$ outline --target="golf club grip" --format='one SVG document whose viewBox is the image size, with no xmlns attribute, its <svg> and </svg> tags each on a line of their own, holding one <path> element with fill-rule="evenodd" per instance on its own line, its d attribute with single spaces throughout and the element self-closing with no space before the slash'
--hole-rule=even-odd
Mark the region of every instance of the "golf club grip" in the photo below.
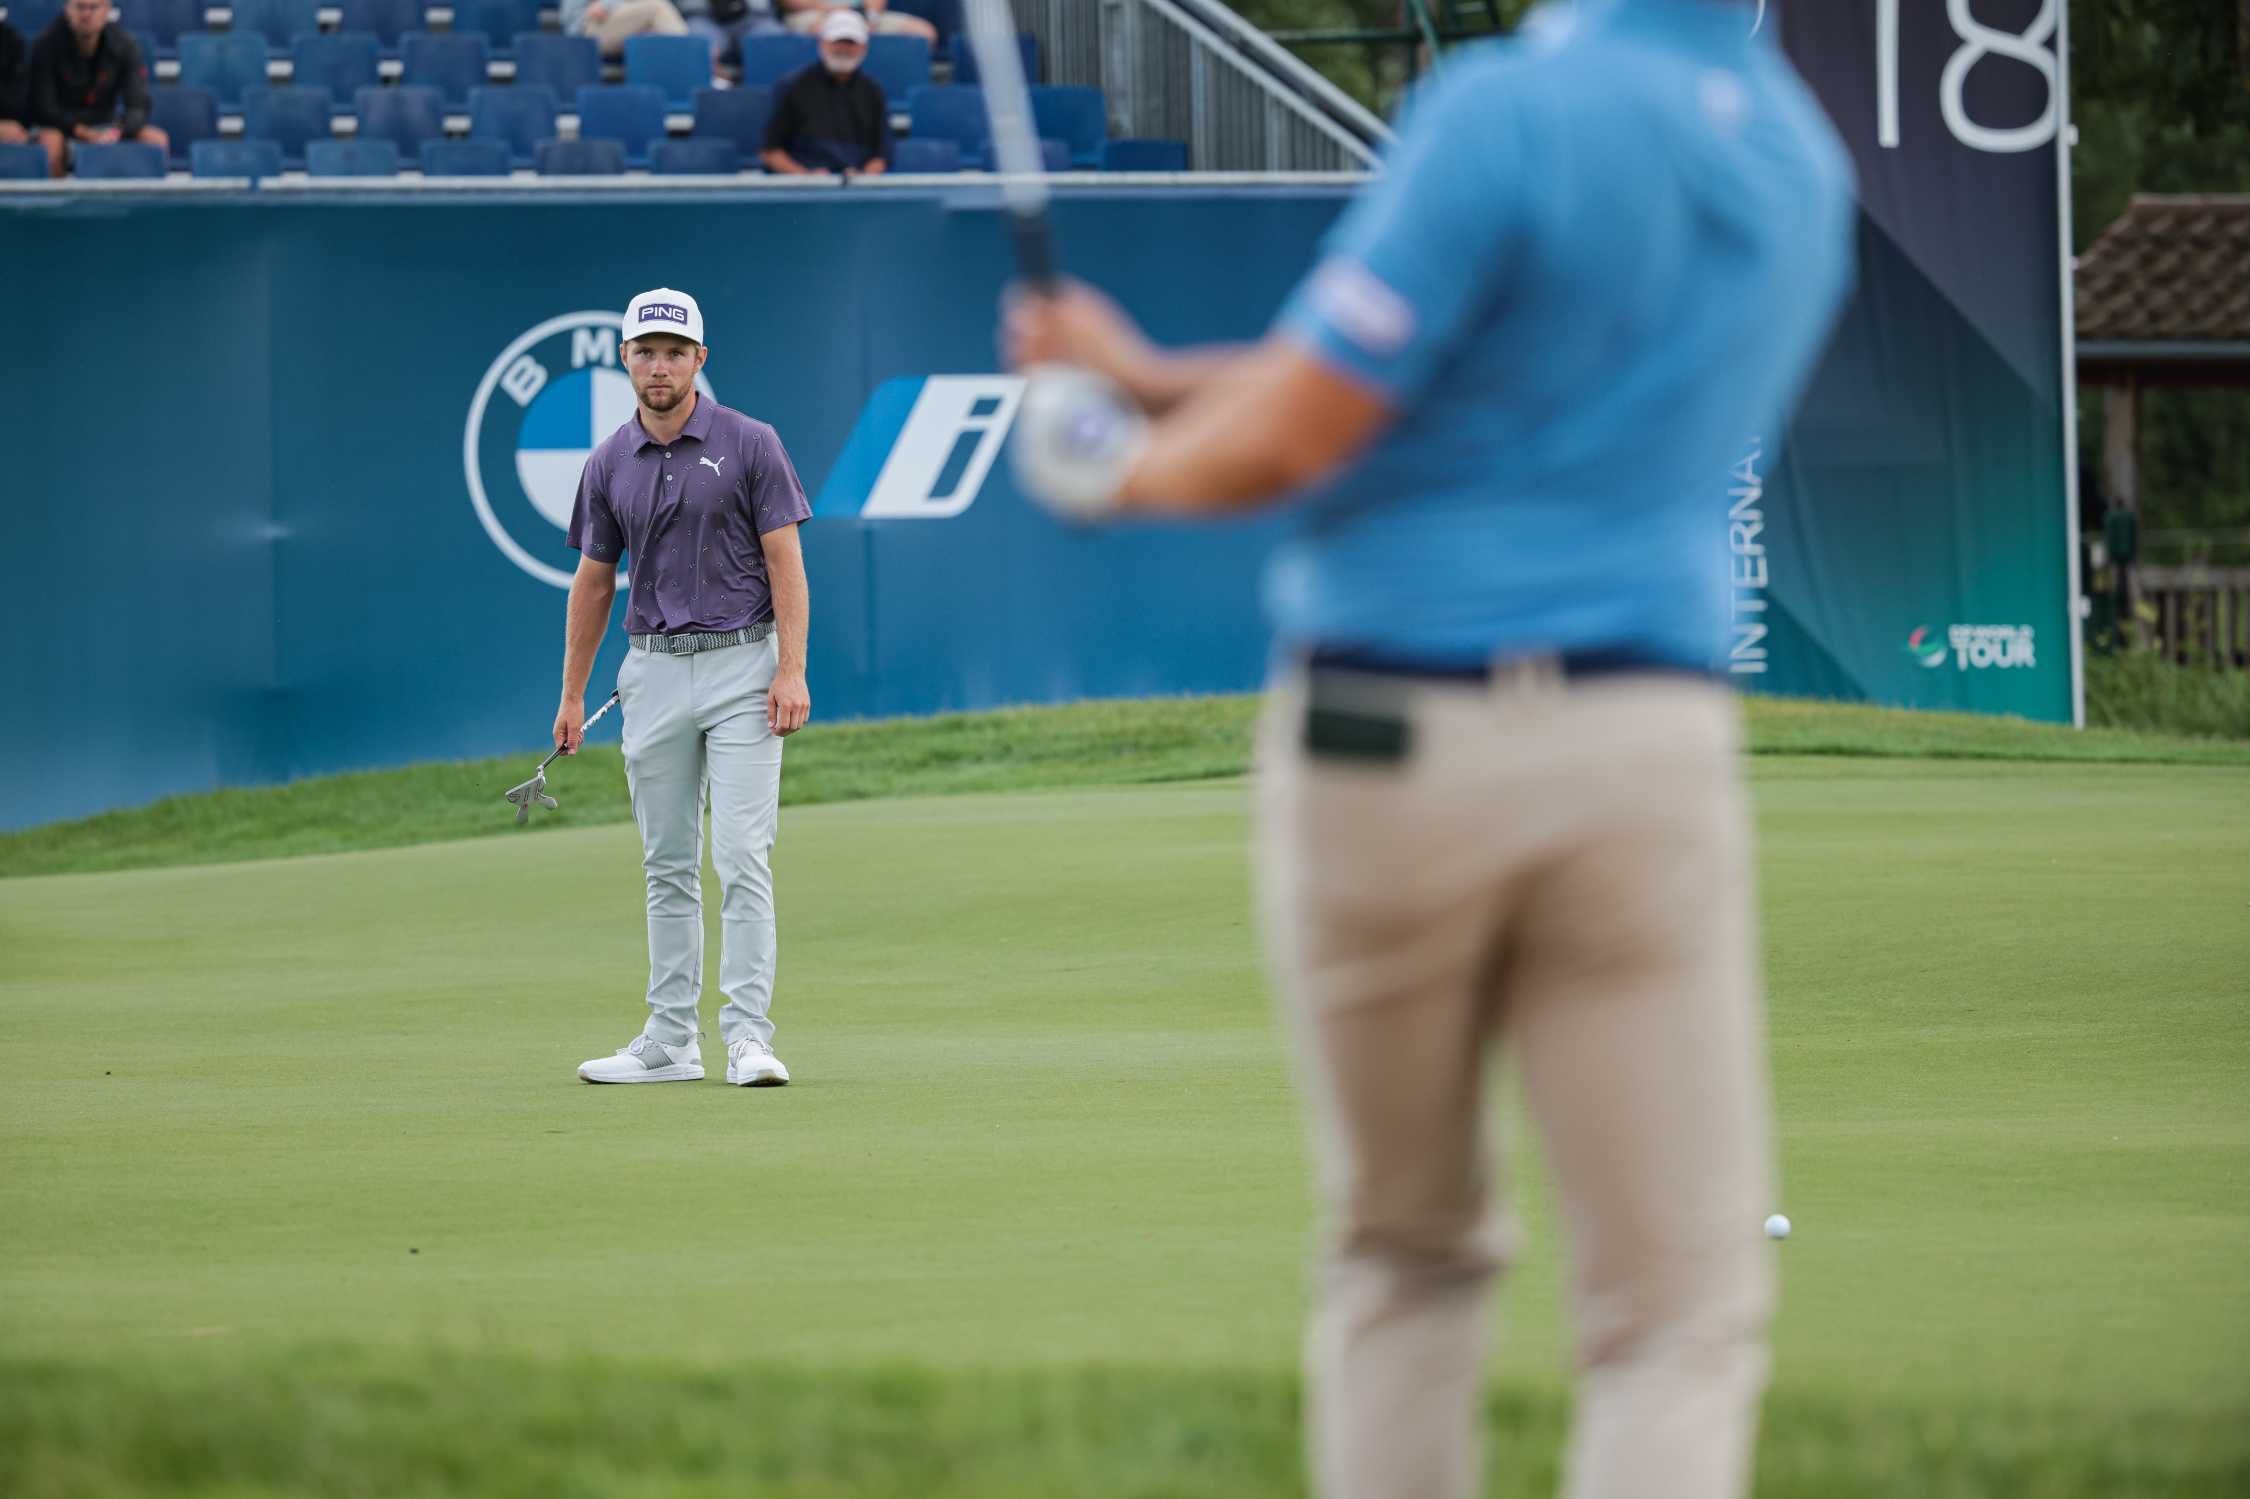
<svg viewBox="0 0 2250 1499">
<path fill-rule="evenodd" d="M 1017 259 L 1022 278 L 1040 295 L 1052 295 L 1058 285 L 1059 279 L 1052 238 L 1044 215 L 1036 212 L 1014 212 L 1011 217 Z"/>
</svg>

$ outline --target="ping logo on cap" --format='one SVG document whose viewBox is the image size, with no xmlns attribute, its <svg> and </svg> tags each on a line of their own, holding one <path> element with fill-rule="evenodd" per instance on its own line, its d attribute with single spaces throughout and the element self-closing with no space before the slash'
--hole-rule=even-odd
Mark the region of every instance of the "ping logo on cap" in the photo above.
<svg viewBox="0 0 2250 1499">
<path fill-rule="evenodd" d="M 677 303 L 650 303 L 642 306 L 639 312 L 640 323 L 666 322 L 685 327 L 689 321 L 688 311 Z"/>
</svg>

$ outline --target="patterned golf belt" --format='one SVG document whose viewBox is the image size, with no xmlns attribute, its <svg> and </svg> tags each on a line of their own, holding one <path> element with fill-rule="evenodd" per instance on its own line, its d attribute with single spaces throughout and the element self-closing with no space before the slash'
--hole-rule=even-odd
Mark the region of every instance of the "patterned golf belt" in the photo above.
<svg viewBox="0 0 2250 1499">
<path fill-rule="evenodd" d="M 628 637 L 633 649 L 669 654 L 689 654 L 763 640 L 774 631 L 774 621 L 769 619 L 740 629 L 718 633 L 634 634 Z"/>
</svg>

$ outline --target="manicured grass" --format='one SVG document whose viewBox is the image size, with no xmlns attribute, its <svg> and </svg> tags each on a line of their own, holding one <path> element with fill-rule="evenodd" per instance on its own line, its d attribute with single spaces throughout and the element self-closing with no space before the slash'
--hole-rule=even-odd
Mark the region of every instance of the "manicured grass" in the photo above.
<svg viewBox="0 0 2250 1499">
<path fill-rule="evenodd" d="M 788 1496 L 792 1499 L 1030 1499 L 1125 1495 L 1193 1499 L 1275 1499 L 1303 1494 L 1296 1385 L 1281 1375 L 1115 1368 L 1031 1373 L 745 1367 L 694 1372 L 622 1359 L 538 1363 L 495 1357 L 380 1358 L 325 1350 L 245 1368 L 195 1355 L 135 1369 L 0 1364 L 0 1476 L 16 1499 L 108 1494 L 455 1495 L 492 1499 L 613 1499 L 617 1496 Z M 1763 1499 L 1921 1499 L 1995 1494 L 2017 1499 L 2234 1499 L 2250 1476 L 2241 1435 L 2218 1417 L 2166 1412 L 2032 1410 L 2000 1398 L 1941 1407 L 1811 1401 L 1786 1394 L 1769 1401 L 1757 1469 Z M 1555 1492 L 1567 1402 L 1552 1394 L 1509 1389 L 1489 1401 L 1487 1426 L 1493 1499 L 1549 1499 Z"/>
<path fill-rule="evenodd" d="M 0 1494 L 1280 1495 L 1298 1492 L 1292 1380 L 1311 1230 L 1299 1118 L 1248 926 L 1243 788 L 1194 785 L 835 803 L 787 812 L 776 858 L 784 927 L 777 1044 L 801 1080 L 786 1090 L 583 1087 L 571 1068 L 633 1033 L 644 966 L 637 840 L 623 825 L 282 861 L 15 880 L 0 901 Z M 2220 767 L 1822 758 L 1756 762 L 1777 1099 L 1791 1216 L 1762 1493 L 1893 1496 L 2232 1495 L 2250 1478 L 2250 1220 L 2239 1190 L 2249 1148 L 2250 770 Z M 1531 1250 L 1502 1298 L 1493 1494 L 1548 1491 L 1568 1356 L 1553 1212 L 1519 1127 L 1509 1132 Z"/>
<path fill-rule="evenodd" d="M 0 877 L 259 859 L 485 837 L 517 837 L 627 821 L 630 811 L 620 754 L 611 741 L 550 769 L 550 788 L 563 806 L 519 830 L 500 795 L 526 777 L 545 751 L 528 747 L 521 756 L 313 779 L 282 787 L 226 790 L 0 836 Z M 789 744 L 782 796 L 792 806 L 869 798 L 1211 779 L 1247 770 L 1257 702 L 1249 696 L 1079 704 L 909 720 L 812 726 Z M 2015 720 L 1757 698 L 1747 705 L 1753 753 L 2250 766 L 2250 743 L 2170 738 L 2122 729 L 2083 732 Z"/>
</svg>

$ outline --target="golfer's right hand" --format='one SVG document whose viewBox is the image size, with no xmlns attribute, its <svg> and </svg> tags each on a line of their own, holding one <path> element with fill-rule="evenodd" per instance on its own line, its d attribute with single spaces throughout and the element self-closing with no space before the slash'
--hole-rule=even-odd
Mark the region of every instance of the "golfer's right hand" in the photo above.
<svg viewBox="0 0 2250 1499">
<path fill-rule="evenodd" d="M 554 744 L 566 755 L 575 755 L 582 746 L 586 713 L 583 697 L 566 697 L 562 700 L 554 726 Z"/>
</svg>

